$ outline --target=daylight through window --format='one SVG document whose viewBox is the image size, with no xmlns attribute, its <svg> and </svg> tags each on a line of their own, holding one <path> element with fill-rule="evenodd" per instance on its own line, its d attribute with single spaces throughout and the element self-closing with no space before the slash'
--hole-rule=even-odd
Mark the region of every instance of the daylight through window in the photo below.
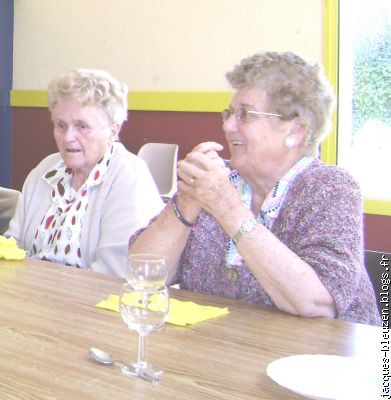
<svg viewBox="0 0 391 400">
<path fill-rule="evenodd" d="M 338 132 L 338 164 L 349 170 L 359 182 L 365 197 L 391 200 L 391 182 L 390 178 L 391 164 L 390 160 L 391 150 L 391 0 L 363 0 L 347 1 L 340 1 L 339 88 Z"/>
</svg>

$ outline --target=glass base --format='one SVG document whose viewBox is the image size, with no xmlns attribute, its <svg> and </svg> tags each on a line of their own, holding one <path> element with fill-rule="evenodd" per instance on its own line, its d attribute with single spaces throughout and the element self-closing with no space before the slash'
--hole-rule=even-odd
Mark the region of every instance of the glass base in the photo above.
<svg viewBox="0 0 391 400">
<path fill-rule="evenodd" d="M 121 366 L 121 370 L 124 375 L 134 377 L 138 377 L 139 375 L 138 371 L 130 364 L 130 366 L 129 366 L 125 364 Z"/>
<path fill-rule="evenodd" d="M 133 363 L 132 365 L 135 369 L 135 370 L 145 374 L 153 377 L 157 379 L 161 379 L 163 374 L 163 369 L 157 366 L 151 364 L 147 362 L 143 362 L 139 363 Z"/>
<path fill-rule="evenodd" d="M 147 363 L 136 363 L 132 364 L 124 365 L 120 368 L 124 376 L 135 377 L 141 378 L 157 385 L 161 381 L 163 374 L 163 370 L 160 368 Z"/>
</svg>

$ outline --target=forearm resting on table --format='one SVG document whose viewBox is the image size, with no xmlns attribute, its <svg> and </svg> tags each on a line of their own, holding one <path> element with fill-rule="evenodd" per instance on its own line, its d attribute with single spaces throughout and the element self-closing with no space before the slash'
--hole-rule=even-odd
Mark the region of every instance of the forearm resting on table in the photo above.
<svg viewBox="0 0 391 400">
<path fill-rule="evenodd" d="M 243 258 L 247 266 L 278 308 L 291 314 L 305 316 L 322 316 L 334 318 L 336 314 L 334 300 L 329 292 L 320 280 L 313 268 L 293 252 L 262 224 L 258 224 L 253 230 L 241 238 L 237 244 L 238 251 Z M 238 230 L 242 222 L 254 217 L 250 210 L 239 207 L 232 207 L 230 213 L 221 213 L 216 215 L 225 231 L 232 237 Z M 230 214 L 230 218 L 225 217 Z"/>
<path fill-rule="evenodd" d="M 269 294 L 278 308 L 292 314 L 304 317 L 321 317 L 336 318 L 336 308 L 332 296 L 320 281 L 315 273 L 309 265 L 307 270 L 297 271 L 296 276 L 290 275 L 290 278 L 285 281 L 279 281 L 273 280 L 270 284 Z"/>
<path fill-rule="evenodd" d="M 278 308 L 289 313 L 306 317 L 323 317 L 336 318 L 336 308 L 333 298 L 311 266 L 306 263 L 263 226 L 259 225 L 238 243 L 238 250 L 243 255 L 247 265 Z"/>
<path fill-rule="evenodd" d="M 170 201 L 162 212 L 154 222 L 144 230 L 129 248 L 129 254 L 140 253 L 152 253 L 161 255 L 167 257 L 168 273 L 168 284 L 170 284 L 175 276 L 179 261 L 190 232 L 190 228 L 182 224 L 175 215 L 172 205 Z"/>
</svg>

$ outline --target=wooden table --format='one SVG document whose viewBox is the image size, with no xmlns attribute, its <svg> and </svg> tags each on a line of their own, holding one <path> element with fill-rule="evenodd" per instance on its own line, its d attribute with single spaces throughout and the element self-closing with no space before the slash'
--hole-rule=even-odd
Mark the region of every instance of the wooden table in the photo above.
<svg viewBox="0 0 391 400">
<path fill-rule="evenodd" d="M 180 290 L 171 290 L 171 297 L 191 300 L 204 304 L 229 307 L 229 315 L 186 327 L 167 325 L 160 331 L 151 333 L 147 339 L 147 359 L 165 369 L 163 380 L 158 386 L 139 379 L 124 377 L 116 366 L 100 366 L 90 361 L 87 351 L 91 346 L 101 348 L 121 360 L 135 361 L 137 356 L 137 335 L 125 326 L 118 313 L 98 308 L 94 305 L 112 293 L 118 294 L 122 283 L 121 279 L 42 261 L 28 259 L 21 262 L 0 261 L 0 399 L 14 400 L 95 399 L 225 399 L 301 399 L 303 398 L 279 386 L 266 375 L 266 367 L 273 359 L 296 354 L 331 354 L 370 357 L 380 352 L 380 328 L 320 318 L 306 319 L 287 315 L 281 312 L 239 302 Z"/>
</svg>

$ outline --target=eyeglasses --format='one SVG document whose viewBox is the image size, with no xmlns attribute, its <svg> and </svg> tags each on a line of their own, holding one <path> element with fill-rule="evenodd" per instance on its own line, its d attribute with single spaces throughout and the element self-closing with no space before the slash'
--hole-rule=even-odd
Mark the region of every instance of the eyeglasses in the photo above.
<svg viewBox="0 0 391 400">
<path fill-rule="evenodd" d="M 257 111 L 249 110 L 243 107 L 239 107 L 235 109 L 231 107 L 222 111 L 222 117 L 223 121 L 227 121 L 232 115 L 234 115 L 238 122 L 244 123 L 248 121 L 251 117 L 252 116 L 268 116 L 283 117 L 283 115 L 274 113 L 261 112 Z"/>
</svg>

